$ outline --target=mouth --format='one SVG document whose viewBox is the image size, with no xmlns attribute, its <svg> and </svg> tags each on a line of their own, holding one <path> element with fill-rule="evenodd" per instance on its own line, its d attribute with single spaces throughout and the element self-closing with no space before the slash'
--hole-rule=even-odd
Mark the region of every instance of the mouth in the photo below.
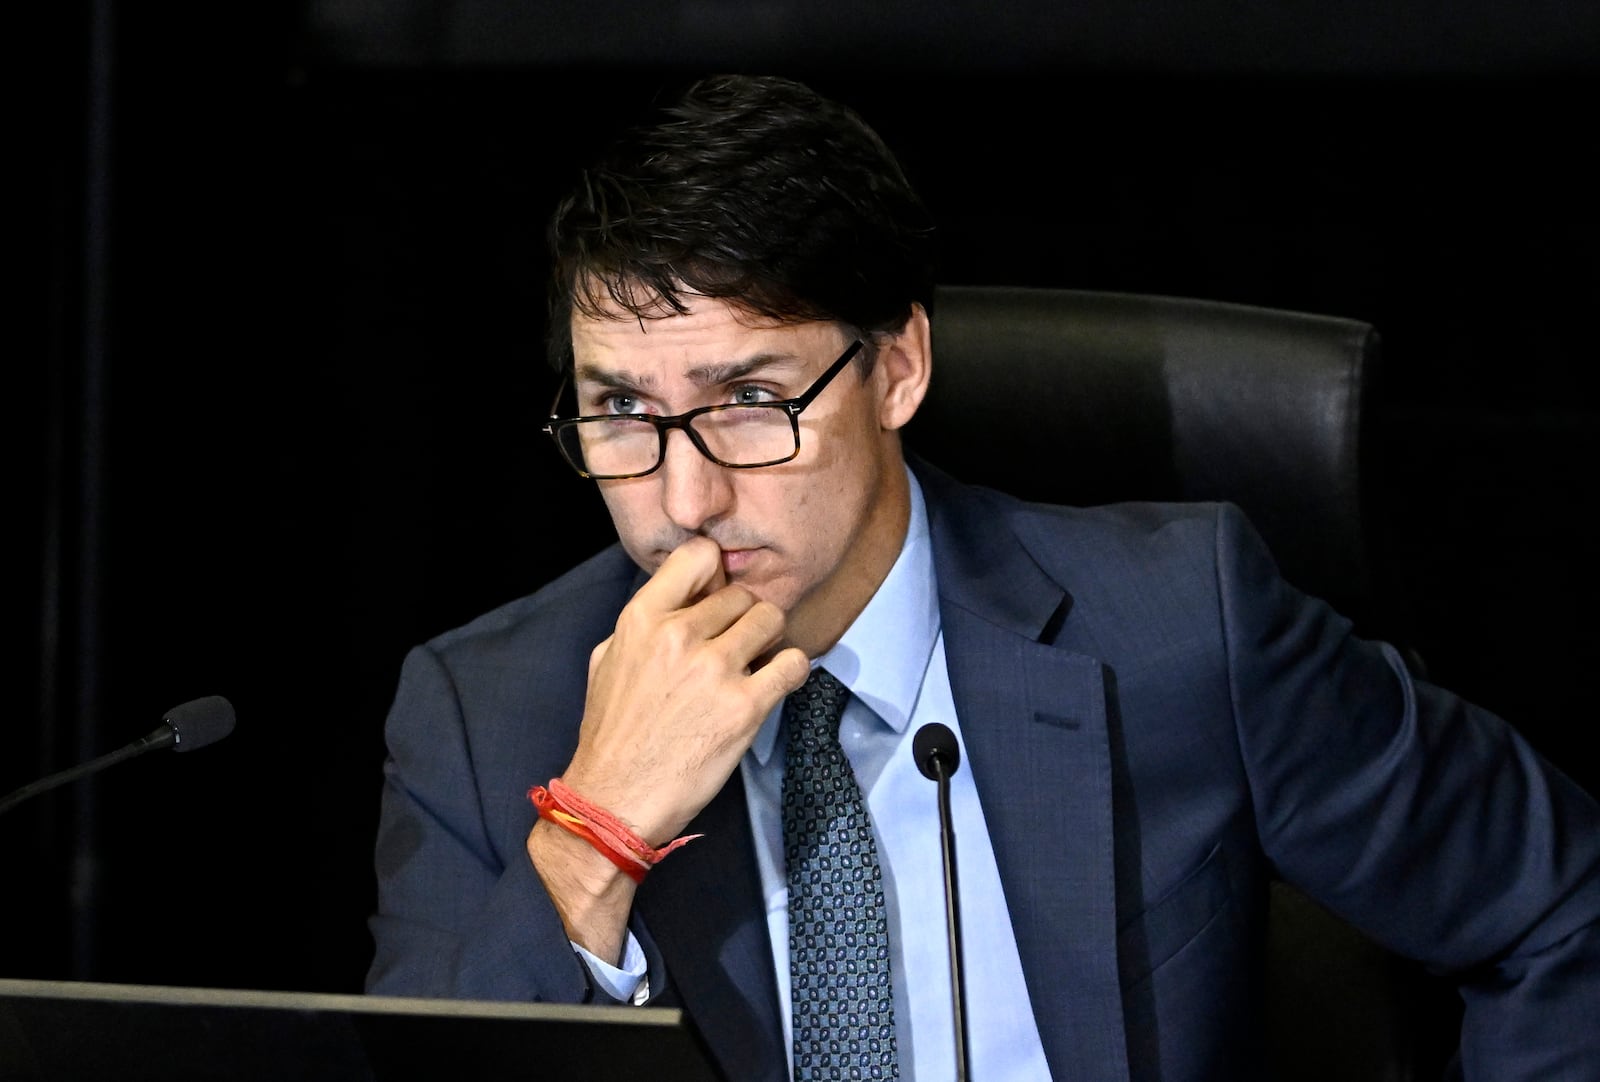
<svg viewBox="0 0 1600 1082">
<path fill-rule="evenodd" d="M 748 571 L 761 550 L 754 548 L 744 548 L 740 549 L 722 549 L 722 563 L 725 575 L 731 580 L 736 578 L 742 573 Z"/>
<path fill-rule="evenodd" d="M 720 551 L 721 563 L 725 578 L 730 581 L 753 572 L 771 547 L 756 537 L 730 537 L 723 539 L 704 534 L 716 542 Z M 657 569 L 688 537 L 677 537 L 668 539 L 661 539 L 651 547 L 652 559 L 647 562 L 652 569 Z"/>
</svg>

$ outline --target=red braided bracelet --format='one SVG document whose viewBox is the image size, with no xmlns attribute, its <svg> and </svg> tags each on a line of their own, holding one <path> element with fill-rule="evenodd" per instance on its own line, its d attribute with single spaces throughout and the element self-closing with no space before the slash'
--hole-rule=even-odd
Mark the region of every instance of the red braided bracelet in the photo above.
<svg viewBox="0 0 1600 1082">
<path fill-rule="evenodd" d="M 610 812 L 591 803 L 556 778 L 551 780 L 548 786 L 534 786 L 528 794 L 540 817 L 585 840 L 637 883 L 641 883 L 649 869 L 669 853 L 701 835 L 697 834 L 680 837 L 659 848 L 652 847 Z"/>
</svg>

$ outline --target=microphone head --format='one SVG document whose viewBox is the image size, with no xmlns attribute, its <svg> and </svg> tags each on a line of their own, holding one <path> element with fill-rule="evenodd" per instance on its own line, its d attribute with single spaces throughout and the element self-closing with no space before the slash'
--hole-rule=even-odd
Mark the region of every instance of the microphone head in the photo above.
<svg viewBox="0 0 1600 1082">
<path fill-rule="evenodd" d="M 176 734 L 174 749 L 180 752 L 192 751 L 219 741 L 231 733 L 235 724 L 235 712 L 230 702 L 222 696 L 209 696 L 187 702 L 168 711 L 163 720 Z"/>
<path fill-rule="evenodd" d="M 936 761 L 943 761 L 946 776 L 953 776 L 960 764 L 960 754 L 959 745 L 954 734 L 947 726 L 936 722 L 925 725 L 915 733 L 913 743 L 913 756 L 920 773 L 932 780 L 940 780 Z"/>
</svg>

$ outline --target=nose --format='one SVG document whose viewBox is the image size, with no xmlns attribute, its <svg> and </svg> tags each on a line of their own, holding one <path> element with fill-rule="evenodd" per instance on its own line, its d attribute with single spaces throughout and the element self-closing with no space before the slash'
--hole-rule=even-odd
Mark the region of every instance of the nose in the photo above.
<svg viewBox="0 0 1600 1082">
<path fill-rule="evenodd" d="M 657 473 L 660 480 L 663 512 L 675 525 L 686 531 L 697 532 L 730 509 L 732 497 L 730 471 L 714 463 L 699 451 L 684 430 L 668 431 L 663 461 Z"/>
</svg>

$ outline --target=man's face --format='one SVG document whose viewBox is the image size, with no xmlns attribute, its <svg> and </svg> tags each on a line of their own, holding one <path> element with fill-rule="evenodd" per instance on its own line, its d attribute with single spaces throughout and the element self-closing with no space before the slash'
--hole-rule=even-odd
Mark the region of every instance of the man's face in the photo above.
<svg viewBox="0 0 1600 1082">
<path fill-rule="evenodd" d="M 793 462 L 747 470 L 722 468 L 703 456 L 682 431 L 669 431 L 664 462 L 645 477 L 598 482 L 622 544 L 635 561 L 652 574 L 671 551 L 690 537 L 703 534 L 719 544 L 725 576 L 788 613 L 787 641 L 815 657 L 832 645 L 865 604 L 892 566 L 903 540 L 910 503 L 897 431 L 914 411 L 926 379 L 926 323 L 920 311 L 909 326 L 923 330 L 909 351 L 903 345 L 904 334 L 882 349 L 872 374 L 864 381 L 854 362 L 837 375 L 800 416 L 800 450 Z M 641 321 L 619 310 L 615 319 L 572 318 L 575 382 L 579 413 L 640 412 L 669 415 L 712 404 L 781 400 L 801 395 L 851 343 L 843 329 L 829 322 L 777 324 L 719 300 L 701 298 L 686 313 Z"/>
</svg>

